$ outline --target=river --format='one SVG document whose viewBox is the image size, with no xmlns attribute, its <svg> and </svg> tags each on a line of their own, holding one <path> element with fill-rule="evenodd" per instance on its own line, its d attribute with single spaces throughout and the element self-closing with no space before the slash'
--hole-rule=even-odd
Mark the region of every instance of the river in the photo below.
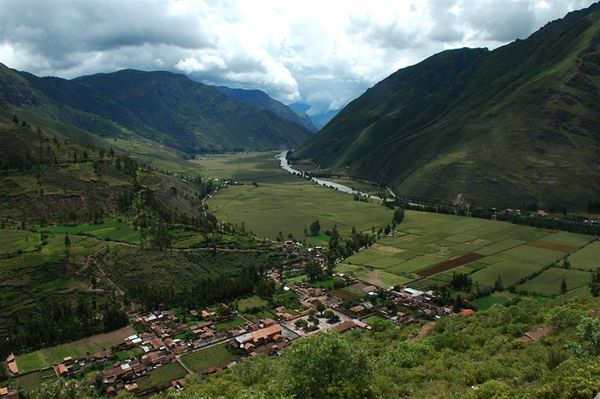
<svg viewBox="0 0 600 399">
<path fill-rule="evenodd" d="M 334 189 L 338 191 L 354 195 L 356 194 L 370 199 L 378 200 L 382 200 L 380 197 L 356 190 L 344 185 L 337 183 L 314 177 L 311 177 L 310 180 L 320 185 Z M 288 152 L 287 150 L 282 152 L 276 157 L 280 160 L 280 168 L 292 174 L 297 175 L 304 177 L 304 172 L 293 169 L 289 164 L 286 157 Z M 389 188 L 387 189 L 393 196 L 393 194 Z"/>
</svg>

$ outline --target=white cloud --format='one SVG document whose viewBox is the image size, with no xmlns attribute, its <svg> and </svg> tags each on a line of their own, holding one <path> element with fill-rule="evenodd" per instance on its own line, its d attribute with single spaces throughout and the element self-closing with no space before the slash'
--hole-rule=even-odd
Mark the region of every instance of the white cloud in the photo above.
<svg viewBox="0 0 600 399">
<path fill-rule="evenodd" d="M 375 1 L 353 0 L 342 1 L 324 0 L 287 1 L 271 0 L 238 1 L 228 0 L 173 0 L 160 2 L 104 2 L 58 1 L 36 2 L 34 7 L 28 2 L 0 2 L 0 61 L 9 66 L 39 74 L 67 77 L 126 68 L 161 69 L 183 72 L 200 81 L 246 88 L 260 88 L 284 102 L 305 101 L 312 105 L 311 114 L 340 107 L 395 70 L 417 62 L 444 49 L 458 47 L 496 47 L 514 39 L 525 37 L 549 21 L 561 17 L 571 10 L 588 6 L 593 0 L 503 0 L 381 0 Z"/>
</svg>

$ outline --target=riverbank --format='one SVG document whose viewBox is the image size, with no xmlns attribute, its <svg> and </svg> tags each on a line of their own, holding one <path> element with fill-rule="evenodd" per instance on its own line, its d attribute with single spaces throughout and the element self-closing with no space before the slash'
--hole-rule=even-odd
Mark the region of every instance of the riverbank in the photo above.
<svg viewBox="0 0 600 399">
<path fill-rule="evenodd" d="M 294 169 L 290 166 L 287 158 L 288 150 L 281 152 L 277 157 L 280 163 L 280 168 L 288 172 L 289 173 L 303 177 L 317 184 L 342 192 L 354 195 L 358 195 L 364 198 L 382 201 L 384 200 L 380 197 L 361 191 L 353 189 L 352 188 L 342 184 L 323 179 L 314 177 L 308 177 L 305 172 Z M 393 192 L 388 188 L 385 189 L 393 196 L 395 196 Z"/>
</svg>

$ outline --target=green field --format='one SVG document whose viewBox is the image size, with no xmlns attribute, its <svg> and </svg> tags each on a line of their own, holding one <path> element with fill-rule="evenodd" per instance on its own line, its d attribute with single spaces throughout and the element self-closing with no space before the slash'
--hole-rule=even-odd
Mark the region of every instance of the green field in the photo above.
<svg viewBox="0 0 600 399">
<path fill-rule="evenodd" d="M 75 358 L 79 358 L 84 357 L 89 354 L 103 350 L 120 343 L 129 336 L 135 334 L 135 330 L 129 327 L 127 327 L 105 334 L 101 334 L 83 339 L 70 343 L 42 349 L 29 353 L 17 356 L 16 362 L 20 372 L 26 372 L 39 369 L 50 366 L 59 362 L 69 355 Z"/>
<path fill-rule="evenodd" d="M 234 318 L 221 322 L 215 324 L 214 327 L 222 331 L 226 331 L 237 328 L 241 326 L 246 322 L 242 317 L 238 316 L 234 317 Z"/>
<path fill-rule="evenodd" d="M 582 265 L 588 265 L 595 257 L 595 243 L 588 245 L 581 251 L 576 250 L 592 241 L 593 237 L 564 232 L 555 232 L 502 222 L 440 214 L 406 211 L 404 222 L 398 226 L 394 236 L 381 238 L 378 243 L 348 258 L 338 267 L 338 271 L 349 273 L 364 281 L 383 287 L 399 284 L 410 284 L 419 288 L 443 285 L 450 281 L 454 272 L 470 274 L 474 281 L 483 286 L 493 286 L 500 275 L 504 287 L 516 284 L 549 266 L 561 261 L 571 251 L 570 259 L 574 259 Z M 472 258 L 457 259 L 467 255 Z"/>
<path fill-rule="evenodd" d="M 336 224 L 342 235 L 349 234 L 353 226 L 362 231 L 369 230 L 373 227 L 385 226 L 391 221 L 392 211 L 375 202 L 363 202 L 353 201 L 353 196 L 320 186 L 280 170 L 274 153 L 259 153 L 246 157 L 239 155 L 208 157 L 207 161 L 198 160 L 207 170 L 203 172 L 210 175 L 210 167 L 214 168 L 213 174 L 240 181 L 245 181 L 245 185 L 233 185 L 220 190 L 208 203 L 212 212 L 220 219 L 239 225 L 243 222 L 247 229 L 261 236 L 275 238 L 280 231 L 285 235 L 290 233 L 298 239 L 304 238 L 304 229 L 317 218 L 320 222 L 322 232 L 332 229 Z M 257 187 L 247 182 L 257 182 Z"/>
<path fill-rule="evenodd" d="M 209 368 L 220 366 L 239 360 L 240 356 L 233 353 L 228 349 L 228 343 L 223 343 L 182 356 L 182 361 L 195 372 L 201 372 Z"/>
<path fill-rule="evenodd" d="M 255 295 L 250 297 L 241 299 L 237 301 L 237 307 L 238 311 L 242 312 L 246 312 L 253 309 L 258 309 L 266 307 L 269 302 Z"/>
<path fill-rule="evenodd" d="M 15 385 L 19 388 L 28 391 L 33 390 L 39 388 L 41 384 L 50 382 L 56 380 L 56 375 L 53 369 L 49 369 L 43 371 L 35 372 L 22 376 L 15 378 Z"/>
<path fill-rule="evenodd" d="M 600 268 L 600 241 L 595 241 L 578 251 L 572 254 L 568 257 L 570 263 L 573 268 L 596 271 L 596 269 Z"/>
<path fill-rule="evenodd" d="M 98 238 L 131 243 L 136 244 L 140 244 L 140 238 L 139 231 L 134 229 L 132 225 L 128 223 L 113 220 L 95 224 L 84 224 L 72 226 L 53 226 L 39 227 L 35 230 L 51 233 L 72 234 L 80 234 L 91 235 Z"/>
<path fill-rule="evenodd" d="M 148 377 L 142 379 L 137 382 L 139 390 L 144 391 L 154 387 L 157 387 L 169 384 L 172 381 L 185 377 L 186 373 L 182 366 L 179 363 L 175 362 L 160 367 L 150 372 Z"/>
<path fill-rule="evenodd" d="M 32 251 L 41 244 L 40 234 L 39 234 L 24 230 L 8 229 L 0 229 L 0 254 L 15 253 L 21 251 Z"/>
<path fill-rule="evenodd" d="M 39 232 L 35 233 L 12 229 L 0 229 L 0 235 L 7 240 L 21 242 L 21 249 L 30 244 L 35 245 L 35 249 L 19 253 L 13 253 L 0 260 L 0 329 L 0 334 L 14 334 L 15 329 L 19 327 L 19 315 L 24 315 L 39 311 L 41 305 L 51 300 L 59 300 L 65 298 L 74 298 L 79 295 L 95 296 L 100 304 L 103 300 L 98 294 L 91 291 L 89 282 L 94 270 L 89 270 L 87 276 L 75 274 L 73 264 L 83 264 L 87 256 L 106 247 L 106 243 L 94 237 L 80 236 L 71 236 L 71 245 L 67 248 L 64 243 L 64 234 L 49 234 L 46 244 L 42 245 Z M 98 286 L 105 287 L 103 280 Z"/>
<path fill-rule="evenodd" d="M 384 321 L 388 322 L 390 321 L 386 318 L 380 315 L 376 314 L 374 314 L 362 320 L 364 322 L 370 325 L 371 324 L 374 322 L 380 322 Z"/>
<path fill-rule="evenodd" d="M 563 279 L 566 281 L 568 291 L 574 290 L 582 287 L 586 287 L 592 280 L 592 273 L 573 269 L 565 269 L 557 267 L 551 267 L 532 279 L 516 287 L 517 292 L 521 291 L 546 296 L 552 296 L 560 294 L 561 283 Z"/>
<path fill-rule="evenodd" d="M 477 306 L 479 310 L 484 310 L 488 309 L 494 305 L 499 304 L 501 305 L 507 303 L 510 299 L 504 296 L 492 295 L 488 295 L 488 296 L 477 298 L 474 302 Z"/>
</svg>

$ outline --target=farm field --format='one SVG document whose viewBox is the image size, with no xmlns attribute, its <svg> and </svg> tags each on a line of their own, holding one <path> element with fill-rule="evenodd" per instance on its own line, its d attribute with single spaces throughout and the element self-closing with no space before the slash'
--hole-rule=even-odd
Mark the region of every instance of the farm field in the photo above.
<svg viewBox="0 0 600 399">
<path fill-rule="evenodd" d="M 138 230 L 135 230 L 131 224 L 114 220 L 96 224 L 84 224 L 72 226 L 49 226 L 36 228 L 36 230 L 42 232 L 66 234 L 78 234 L 91 235 L 100 239 L 108 239 L 114 241 L 118 241 L 136 244 L 140 244 L 140 235 Z"/>
<path fill-rule="evenodd" d="M 570 255 L 569 255 L 568 259 L 572 267 L 577 269 L 594 271 L 600 267 L 600 241 L 595 241 L 578 251 Z"/>
<path fill-rule="evenodd" d="M 546 296 L 552 296 L 560 294 L 561 281 L 565 280 L 567 287 L 567 291 L 571 291 L 588 285 L 592 280 L 592 276 L 591 272 L 572 269 L 567 269 L 556 267 L 551 267 L 532 279 L 516 287 L 517 292 L 527 291 L 525 292 Z"/>
<path fill-rule="evenodd" d="M 123 340 L 131 335 L 135 334 L 135 330 L 130 327 L 125 327 L 109 333 L 96 335 L 73 342 L 42 349 L 22 355 L 17 356 L 17 364 L 19 371 L 25 373 L 29 371 L 36 370 L 53 365 L 68 356 L 76 358 L 84 357 L 88 354 L 97 352 L 123 342 Z"/>
<path fill-rule="evenodd" d="M 238 311 L 243 312 L 241 313 L 250 311 L 254 309 L 260 309 L 265 307 L 268 305 L 267 301 L 255 295 L 250 297 L 237 300 L 237 307 Z"/>
<path fill-rule="evenodd" d="M 245 321 L 242 317 L 238 316 L 237 316 L 233 318 L 222 322 L 217 323 L 213 326 L 218 329 L 222 331 L 226 331 L 242 326 L 245 322 Z"/>
<path fill-rule="evenodd" d="M 208 169 L 215 168 L 215 173 L 237 181 L 244 181 L 244 185 L 234 185 L 221 189 L 208 203 L 211 211 L 220 219 L 239 225 L 243 222 L 247 229 L 261 236 L 275 238 L 280 231 L 286 236 L 290 233 L 299 240 L 304 236 L 304 229 L 317 218 L 320 222 L 322 232 L 332 229 L 336 224 L 342 235 L 349 234 L 353 226 L 360 231 L 369 230 L 374 227 L 386 226 L 392 219 L 392 211 L 375 202 L 364 202 L 354 201 L 352 196 L 323 187 L 289 174 L 279 169 L 278 161 L 274 157 L 275 153 L 251 153 L 252 156 L 244 157 L 240 155 L 220 156 L 215 160 L 211 157 L 203 164 L 201 159 L 196 161 Z M 247 184 L 255 181 L 257 185 Z"/>
<path fill-rule="evenodd" d="M 39 311 L 41 305 L 51 300 L 57 300 L 65 298 L 75 298 L 79 295 L 95 295 L 89 289 L 89 278 L 75 275 L 69 265 L 77 262 L 82 264 L 87 256 L 105 247 L 106 243 L 94 237 L 80 236 L 71 236 L 68 249 L 65 245 L 63 234 L 49 234 L 47 240 L 42 244 L 40 233 L 11 229 L 0 229 L 0 234 L 7 240 L 21 242 L 25 245 L 35 245 L 34 249 L 26 250 L 21 253 L 13 253 L 0 259 L 0 284 L 2 288 L 0 292 L 0 334 L 12 334 L 18 326 L 15 322 L 15 315 Z"/>
<path fill-rule="evenodd" d="M 16 386 L 25 391 L 29 391 L 34 390 L 40 387 L 43 383 L 47 383 L 52 381 L 57 378 L 55 373 L 53 369 L 46 370 L 35 372 L 15 378 L 15 382 Z"/>
<path fill-rule="evenodd" d="M 20 372 L 26 372 L 43 368 L 53 365 L 68 356 L 76 358 L 84 357 L 88 354 L 97 352 L 120 343 L 126 338 L 136 333 L 131 327 L 125 327 L 109 333 L 101 334 L 90 337 L 66 344 L 56 346 L 42 349 L 29 353 L 17 356 L 16 362 Z"/>
<path fill-rule="evenodd" d="M 178 363 L 174 362 L 160 367 L 150 372 L 148 377 L 142 379 L 137 382 L 139 390 L 142 391 L 168 384 L 172 381 L 178 379 L 185 377 L 186 373 L 182 366 Z"/>
<path fill-rule="evenodd" d="M 41 240 L 39 234 L 24 230 L 8 229 L 0 229 L 0 254 L 5 254 L 29 251 L 33 250 L 41 244 Z"/>
<path fill-rule="evenodd" d="M 399 284 L 407 284 L 416 288 L 425 288 L 448 284 L 452 278 L 453 273 L 465 273 L 470 275 L 475 282 L 483 286 L 494 286 L 499 279 L 505 287 L 521 284 L 537 273 L 554 264 L 560 263 L 567 255 L 573 265 L 578 264 L 588 268 L 596 255 L 596 243 L 589 244 L 595 237 L 563 232 L 556 232 L 502 222 L 440 214 L 406 211 L 404 222 L 398 226 L 394 236 L 382 238 L 374 245 L 350 257 L 338 266 L 338 271 L 352 274 L 360 279 L 385 288 Z M 583 275 L 572 272 L 569 278 L 573 279 L 573 289 L 585 285 Z M 552 287 L 542 291 L 538 286 L 544 279 L 536 281 L 536 293 L 551 296 L 555 294 Z"/>
<path fill-rule="evenodd" d="M 224 365 L 239 360 L 240 356 L 233 353 L 227 348 L 228 343 L 223 343 L 185 355 L 182 357 L 182 361 L 195 372 L 201 372 L 209 368 Z"/>
</svg>

